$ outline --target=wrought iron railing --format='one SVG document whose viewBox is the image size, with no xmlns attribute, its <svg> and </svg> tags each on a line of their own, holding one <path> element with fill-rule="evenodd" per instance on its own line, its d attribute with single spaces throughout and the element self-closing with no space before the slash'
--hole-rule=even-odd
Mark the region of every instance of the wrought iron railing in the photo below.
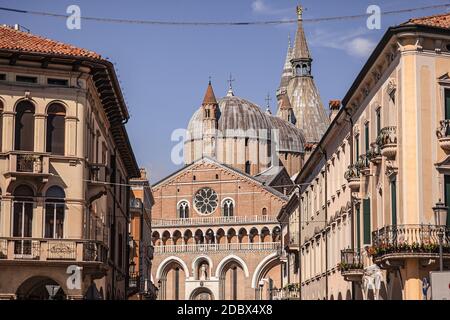
<svg viewBox="0 0 450 320">
<path fill-rule="evenodd" d="M 129 288 L 139 288 L 140 281 L 140 277 L 139 273 L 135 272 L 133 272 L 129 274 Z"/>
<path fill-rule="evenodd" d="M 343 272 L 354 270 L 360 270 L 364 268 L 360 253 L 352 249 L 343 249 L 345 250 L 341 250 L 341 260 L 338 266 L 340 271 Z"/>
<path fill-rule="evenodd" d="M 291 300 L 299 299 L 300 295 L 300 291 L 297 285 L 291 285 L 291 287 L 287 287 L 282 289 L 275 288 L 271 290 L 272 301 L 273 300 Z"/>
<path fill-rule="evenodd" d="M 445 253 L 450 253 L 450 230 L 448 227 L 425 224 L 410 225 L 394 225 L 386 226 L 372 233 L 372 239 L 373 246 L 369 248 L 369 254 L 376 257 L 386 254 L 395 253 L 439 253 L 439 232 L 443 230 L 443 248 Z"/>
<path fill-rule="evenodd" d="M 31 154 L 18 154 L 17 157 L 17 163 L 16 168 L 18 173 L 19 172 L 42 173 L 42 167 L 43 161 L 42 156 L 35 155 Z"/>
<path fill-rule="evenodd" d="M 258 216 L 233 216 L 229 217 L 225 216 L 215 217 L 184 218 L 174 219 L 152 219 L 152 228 L 164 227 L 179 226 L 204 225 L 212 225 L 235 224 L 243 224 L 266 223 L 278 223 L 278 222 L 275 216 L 268 216 L 264 215 Z"/>
</svg>

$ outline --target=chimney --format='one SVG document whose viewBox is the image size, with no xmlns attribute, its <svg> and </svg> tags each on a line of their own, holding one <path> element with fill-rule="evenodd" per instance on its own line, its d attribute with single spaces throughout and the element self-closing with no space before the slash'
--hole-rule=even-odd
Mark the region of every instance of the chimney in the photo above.
<svg viewBox="0 0 450 320">
<path fill-rule="evenodd" d="M 329 115 L 330 121 L 333 121 L 334 118 L 337 114 L 338 113 L 341 106 L 341 101 L 339 100 L 330 100 L 329 103 L 330 114 Z"/>
</svg>

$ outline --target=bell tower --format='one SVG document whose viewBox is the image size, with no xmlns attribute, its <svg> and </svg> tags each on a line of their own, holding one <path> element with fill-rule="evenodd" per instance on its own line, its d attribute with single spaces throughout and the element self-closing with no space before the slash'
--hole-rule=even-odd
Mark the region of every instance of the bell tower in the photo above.
<svg viewBox="0 0 450 320">
<path fill-rule="evenodd" d="M 206 156 L 214 158 L 216 155 L 216 145 L 217 131 L 219 111 L 218 105 L 212 86 L 211 81 L 209 81 L 207 89 L 201 106 L 202 112 L 202 126 L 203 148 L 202 152 L 203 156 Z"/>
</svg>

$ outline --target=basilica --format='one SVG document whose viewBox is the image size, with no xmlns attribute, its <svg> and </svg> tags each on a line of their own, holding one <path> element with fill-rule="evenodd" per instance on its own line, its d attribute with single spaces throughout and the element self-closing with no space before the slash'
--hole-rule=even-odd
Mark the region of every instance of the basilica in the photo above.
<svg viewBox="0 0 450 320">
<path fill-rule="evenodd" d="M 211 81 L 207 87 L 203 100 L 187 125 L 187 135 L 184 147 L 185 166 L 154 185 L 153 190 L 155 204 L 152 210 L 152 239 L 155 249 L 153 278 L 159 289 L 158 299 L 270 299 L 275 289 L 282 288 L 281 231 L 277 216 L 285 210 L 289 202 L 289 196 L 295 188 L 293 181 L 298 174 L 303 164 L 328 127 L 329 118 L 322 104 L 311 73 L 312 60 L 306 40 L 302 22 L 302 12 L 298 9 L 298 25 L 293 47 L 289 44 L 277 95 L 278 109 L 276 115 L 235 94 L 231 85 L 223 98 L 217 99 Z"/>
</svg>

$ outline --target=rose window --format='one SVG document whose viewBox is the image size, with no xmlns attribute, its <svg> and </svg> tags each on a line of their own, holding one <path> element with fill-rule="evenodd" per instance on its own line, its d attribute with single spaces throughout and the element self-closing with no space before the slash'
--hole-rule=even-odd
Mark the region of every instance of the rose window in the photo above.
<svg viewBox="0 0 450 320">
<path fill-rule="evenodd" d="M 213 212 L 214 212 L 218 205 L 218 195 L 213 189 L 206 187 L 197 191 L 197 192 L 194 197 L 194 204 L 197 211 L 202 214 L 209 214 Z"/>
</svg>

